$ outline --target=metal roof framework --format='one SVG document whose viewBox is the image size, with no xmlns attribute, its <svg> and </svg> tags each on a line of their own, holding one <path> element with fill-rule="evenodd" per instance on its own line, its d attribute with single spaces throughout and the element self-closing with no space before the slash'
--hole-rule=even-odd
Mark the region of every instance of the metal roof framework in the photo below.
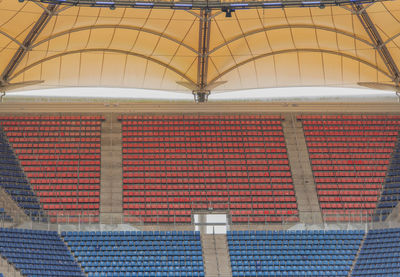
<svg viewBox="0 0 400 277">
<path fill-rule="evenodd" d="M 290 1 L 290 5 L 276 7 L 272 5 L 282 2 L 247 2 L 254 6 L 244 8 L 243 3 L 194 1 L 189 9 L 180 2 L 152 2 L 174 5 L 176 9 L 148 5 L 141 9 L 134 5 L 124 7 L 114 2 L 93 2 L 103 6 L 71 5 L 65 1 L 45 5 L 40 2 L 4 0 L 0 4 L 0 61 L 1 83 L 35 80 L 46 80 L 35 88 L 71 87 L 82 86 L 124 87 L 208 93 L 210 87 L 215 92 L 245 89 L 296 86 L 329 86 L 354 87 L 360 81 L 399 84 L 400 40 L 400 1 L 335 3 L 314 1 L 302 2 Z"/>
</svg>

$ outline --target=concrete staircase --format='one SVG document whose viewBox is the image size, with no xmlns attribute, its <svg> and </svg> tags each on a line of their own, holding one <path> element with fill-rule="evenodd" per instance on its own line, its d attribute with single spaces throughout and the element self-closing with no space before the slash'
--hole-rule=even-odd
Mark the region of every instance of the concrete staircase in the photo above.
<svg viewBox="0 0 400 277">
<path fill-rule="evenodd" d="M 123 223 L 122 202 L 123 187 L 122 186 L 122 137 L 121 125 L 118 119 L 118 115 L 113 113 L 104 114 L 105 120 L 102 124 L 101 133 L 101 178 L 100 203 L 101 223 L 110 224 L 116 224 Z"/>
<path fill-rule="evenodd" d="M 203 256 L 205 272 L 205 277 L 230 277 L 232 276 L 230 259 L 226 235 L 201 234 L 201 239 L 203 251 Z"/>
<path fill-rule="evenodd" d="M 76 256 L 75 258 L 74 251 L 73 253 L 69 245 L 67 244 L 62 236 L 60 236 L 60 238 L 64 244 L 68 249 L 68 250 L 71 254 L 75 261 L 78 265 L 81 270 L 81 271 L 85 276 L 89 276 L 88 275 L 84 270 L 84 269 L 81 264 L 78 260 Z"/>
<path fill-rule="evenodd" d="M 8 263 L 8 261 L 1 256 L 0 257 L 0 274 L 1 272 L 4 276 L 5 277 L 23 277 L 23 276 L 17 269 L 16 270 L 12 264 Z"/>
<path fill-rule="evenodd" d="M 398 203 L 397 206 L 394 208 L 393 209 L 391 213 L 386 220 L 387 222 L 400 223 L 400 206 Z"/>
<path fill-rule="evenodd" d="M 311 224 L 322 224 L 322 217 L 311 167 L 308 151 L 301 122 L 296 120 L 296 114 L 288 113 L 284 115 L 283 128 L 288 154 L 297 201 L 300 218 L 300 222 Z"/>
<path fill-rule="evenodd" d="M 7 214 L 13 218 L 13 222 L 11 223 L 4 222 L 4 226 L 1 227 L 13 227 L 23 223 L 31 224 L 32 221 L 31 221 L 30 217 L 25 214 L 24 210 L 17 205 L 17 204 L 7 192 L 1 187 L 0 188 L 0 207 L 4 208 L 4 210 Z"/>
<path fill-rule="evenodd" d="M 355 266 L 357 261 L 362 248 L 367 236 L 367 232 L 365 232 L 364 236 L 361 242 L 358 250 L 352 265 L 350 271 L 349 269 L 348 277 L 351 277 Z"/>
</svg>

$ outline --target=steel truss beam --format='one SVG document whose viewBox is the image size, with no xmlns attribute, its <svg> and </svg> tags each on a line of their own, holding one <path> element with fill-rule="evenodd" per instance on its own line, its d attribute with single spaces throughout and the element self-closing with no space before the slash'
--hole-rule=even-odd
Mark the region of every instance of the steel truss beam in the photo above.
<svg viewBox="0 0 400 277">
<path fill-rule="evenodd" d="M 326 6 L 340 6 L 349 5 L 355 2 L 367 4 L 376 2 L 387 1 L 389 0 L 323 0 L 319 1 L 309 0 L 304 1 L 302 0 L 281 0 L 275 1 L 271 0 L 259 1 L 255 0 L 243 2 L 244 1 L 236 0 L 230 2 L 216 1 L 208 1 L 204 0 L 200 1 L 192 0 L 182 1 L 176 0 L 168 1 L 154 0 L 156 1 L 142 0 L 135 1 L 127 0 L 107 0 L 103 1 L 83 0 L 31 0 L 29 1 L 52 4 L 59 4 L 73 6 L 100 7 L 107 7 L 113 9 L 118 7 L 125 8 L 140 8 L 145 9 L 158 8 L 186 10 L 193 9 L 214 9 L 231 8 L 236 9 L 259 8 L 272 9 L 294 7 L 318 7 L 322 8 Z"/>
<path fill-rule="evenodd" d="M 400 79 L 400 72 L 384 41 L 382 39 L 373 22 L 368 14 L 366 10 L 361 3 L 353 3 L 352 6 L 356 15 L 364 28 L 382 59 L 391 75 L 392 81 L 399 85 Z"/>
<path fill-rule="evenodd" d="M 15 38 L 5 32 L 1 30 L 0 31 L 0 35 L 2 35 L 6 37 L 21 47 L 24 47 L 24 45 L 19 41 Z"/>
<path fill-rule="evenodd" d="M 192 91 L 194 98 L 195 102 L 200 103 L 208 101 L 208 96 L 213 88 L 225 82 L 221 82 L 211 87 L 208 84 L 208 67 L 209 53 L 210 43 L 211 21 L 217 13 L 212 14 L 211 9 L 201 9 L 199 14 L 194 14 L 199 20 L 199 29 L 198 44 L 197 71 L 197 79 L 195 84 L 191 84 L 187 82 L 178 81 L 177 84 L 182 86 Z M 194 12 L 188 11 L 192 14 Z"/>
<path fill-rule="evenodd" d="M 26 54 L 30 49 L 31 45 L 32 45 L 48 23 L 58 8 L 58 4 L 49 4 L 43 12 L 30 31 L 24 40 L 22 44 L 18 49 L 7 65 L 0 77 L 0 84 L 7 83 L 10 77 L 18 66 Z"/>
<path fill-rule="evenodd" d="M 197 81 L 197 90 L 193 91 L 194 96 L 196 102 L 203 102 L 207 101 L 207 98 L 210 91 L 206 90 L 207 85 L 208 65 L 209 55 L 208 55 L 210 43 L 211 20 L 210 18 L 211 14 L 211 10 L 206 9 L 200 11 L 199 34 L 198 58 Z"/>
</svg>

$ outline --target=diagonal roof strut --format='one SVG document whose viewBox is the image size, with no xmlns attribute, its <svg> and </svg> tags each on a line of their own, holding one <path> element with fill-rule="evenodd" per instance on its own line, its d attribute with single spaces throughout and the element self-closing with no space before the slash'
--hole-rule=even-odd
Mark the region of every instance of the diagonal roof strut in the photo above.
<svg viewBox="0 0 400 277">
<path fill-rule="evenodd" d="M 35 41 L 39 35 L 43 30 L 57 10 L 58 6 L 57 4 L 49 4 L 43 12 L 30 31 L 24 40 L 22 44 L 18 49 L 7 65 L 0 77 L 0 84 L 8 83 L 8 80 L 20 63 L 26 54 L 30 49 L 31 46 Z"/>
<path fill-rule="evenodd" d="M 183 81 L 175 82 L 179 85 L 191 90 L 194 97 L 195 103 L 200 103 L 207 102 L 209 95 L 214 88 L 218 86 L 222 85 L 226 83 L 226 81 L 214 81 L 212 84 L 208 83 L 208 65 L 210 53 L 210 43 L 211 23 L 212 19 L 222 12 L 216 12 L 212 14 L 212 10 L 209 8 L 205 8 L 200 10 L 200 14 L 198 15 L 192 12 L 189 12 L 199 18 L 199 30 L 197 66 L 197 77 L 196 84 L 191 84 L 187 82 Z"/>
<path fill-rule="evenodd" d="M 352 6 L 356 15 L 373 43 L 375 47 L 385 64 L 392 77 L 392 81 L 399 85 L 400 82 L 400 72 L 398 67 L 381 36 L 376 28 L 374 24 L 363 5 L 359 3 L 353 3 Z"/>
<path fill-rule="evenodd" d="M 209 47 L 210 43 L 210 22 L 209 18 L 211 14 L 211 10 L 201 10 L 201 16 L 199 32 L 199 48 L 198 65 L 198 69 L 197 84 L 200 89 L 204 89 L 207 85 L 208 58 Z"/>
</svg>

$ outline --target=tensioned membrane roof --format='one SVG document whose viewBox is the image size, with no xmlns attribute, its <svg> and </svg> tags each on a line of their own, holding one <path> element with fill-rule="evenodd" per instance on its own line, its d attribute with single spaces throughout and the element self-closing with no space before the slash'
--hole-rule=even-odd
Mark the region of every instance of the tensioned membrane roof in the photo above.
<svg viewBox="0 0 400 277">
<path fill-rule="evenodd" d="M 27 45 L 26 41 L 29 33 L 46 10 L 47 4 L 38 4 L 30 1 L 2 0 L 0 4 L 0 74 L 9 83 L 34 80 L 45 80 L 43 84 L 23 89 L 66 87 L 121 87 L 179 91 L 190 91 L 175 82 L 199 83 L 199 60 L 202 56 L 199 30 L 201 23 L 199 10 L 148 9 L 120 8 L 115 9 L 77 6 L 56 6 L 48 20 Z M 381 47 L 372 39 L 352 6 L 328 6 L 323 9 L 299 7 L 272 9 L 248 9 L 236 10 L 229 19 L 221 10 L 212 10 L 209 31 L 207 83 L 211 85 L 218 80 L 227 82 L 217 87 L 212 91 L 219 91 L 292 86 L 327 86 L 354 87 L 359 82 L 376 82 L 391 83 L 395 77 L 380 54 Z M 363 4 L 366 12 L 387 49 L 394 63 L 400 66 L 400 0 Z M 8 75 L 3 75 L 15 60 L 16 51 L 24 52 Z"/>
</svg>

